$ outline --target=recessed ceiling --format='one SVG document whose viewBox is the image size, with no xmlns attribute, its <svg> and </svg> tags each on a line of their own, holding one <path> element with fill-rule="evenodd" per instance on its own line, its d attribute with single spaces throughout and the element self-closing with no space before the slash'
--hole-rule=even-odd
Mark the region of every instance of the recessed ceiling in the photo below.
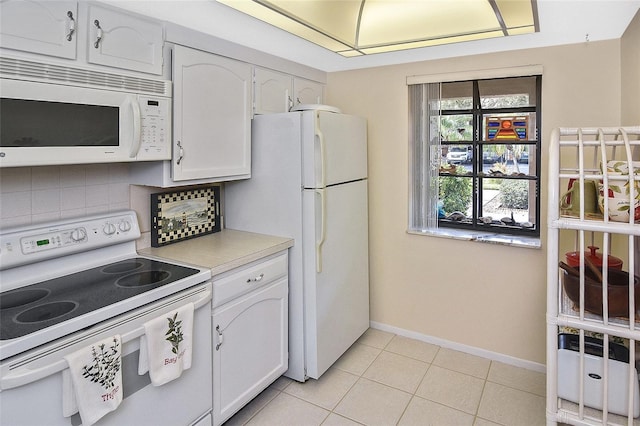
<svg viewBox="0 0 640 426">
<path fill-rule="evenodd" d="M 173 23 L 224 40 L 323 71 L 330 72 L 481 54 L 580 43 L 588 43 L 620 38 L 640 7 L 640 0 L 537 0 L 539 31 L 526 34 L 492 38 L 411 49 L 347 58 L 234 9 L 214 0 L 97 0 L 130 11 Z"/>
<path fill-rule="evenodd" d="M 539 30 L 536 0 L 217 0 L 217 1 L 288 32 L 346 57 L 350 57 L 483 39 L 533 33 Z"/>
</svg>

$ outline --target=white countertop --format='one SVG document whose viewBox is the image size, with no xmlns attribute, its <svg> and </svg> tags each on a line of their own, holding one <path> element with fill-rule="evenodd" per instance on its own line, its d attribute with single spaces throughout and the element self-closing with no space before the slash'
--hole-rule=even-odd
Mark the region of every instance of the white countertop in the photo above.
<svg viewBox="0 0 640 426">
<path fill-rule="evenodd" d="M 280 237 L 227 229 L 218 232 L 157 248 L 151 247 L 139 250 L 140 254 L 168 259 L 208 268 L 212 270 L 212 275 L 217 275 L 286 249 L 293 246 L 294 240 L 290 238 Z"/>
</svg>

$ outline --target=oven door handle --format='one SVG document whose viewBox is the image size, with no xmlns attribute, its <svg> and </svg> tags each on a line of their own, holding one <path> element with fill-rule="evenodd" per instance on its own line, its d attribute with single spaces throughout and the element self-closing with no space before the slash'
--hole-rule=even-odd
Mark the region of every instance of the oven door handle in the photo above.
<svg viewBox="0 0 640 426">
<path fill-rule="evenodd" d="M 16 370 L 0 377 L 0 390 L 5 390 L 20 387 L 35 382 L 44 378 L 62 371 L 69 367 L 67 362 L 62 358 L 56 362 L 33 369 L 23 366 L 17 367 Z M 144 334 L 146 328 L 142 325 L 127 333 L 121 334 L 121 340 L 123 345 L 140 337 Z M 194 302 L 194 311 L 202 307 L 211 302 L 212 296 L 212 291 L 208 289 Z"/>
</svg>

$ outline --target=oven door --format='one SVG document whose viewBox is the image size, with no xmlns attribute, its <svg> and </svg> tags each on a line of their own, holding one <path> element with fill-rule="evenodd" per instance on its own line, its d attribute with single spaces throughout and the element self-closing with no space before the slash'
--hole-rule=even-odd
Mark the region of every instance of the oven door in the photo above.
<svg viewBox="0 0 640 426">
<path fill-rule="evenodd" d="M 78 414 L 65 418 L 62 413 L 62 373 L 68 366 L 62 357 L 94 342 L 115 334 L 120 334 L 123 342 L 122 360 L 123 400 L 119 407 L 98 421 L 96 425 L 176 425 L 205 424 L 209 421 L 212 404 L 211 298 L 212 294 L 211 283 L 207 282 L 130 312 L 59 340 L 6 360 L 0 366 L 0 425 L 80 425 L 82 420 Z M 192 366 L 177 379 L 157 388 L 152 385 L 148 374 L 138 376 L 139 342 L 143 332 L 145 322 L 178 308 L 192 301 L 195 306 L 194 318 Z"/>
</svg>

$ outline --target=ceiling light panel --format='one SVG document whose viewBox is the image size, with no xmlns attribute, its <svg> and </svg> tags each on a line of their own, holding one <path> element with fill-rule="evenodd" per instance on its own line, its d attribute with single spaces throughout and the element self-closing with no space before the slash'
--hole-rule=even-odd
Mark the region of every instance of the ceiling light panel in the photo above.
<svg viewBox="0 0 640 426">
<path fill-rule="evenodd" d="M 361 0 L 272 0 L 259 2 L 265 6 L 278 10 L 287 15 L 317 30 L 346 43 L 352 45 L 357 36 L 356 32 L 361 5 Z"/>
<path fill-rule="evenodd" d="M 353 47 L 351 43 L 346 44 L 326 35 L 326 34 L 287 16 L 280 11 L 274 10 L 274 8 L 265 7 L 262 3 L 251 0 L 217 0 L 219 2 L 232 7 L 237 10 L 281 29 L 290 33 L 319 45 L 329 50 L 336 52 Z"/>
<path fill-rule="evenodd" d="M 533 27 L 535 22 L 534 17 L 534 9 L 533 5 L 528 5 L 531 7 L 523 7 L 523 2 L 521 2 L 510 0 L 494 0 L 499 10 L 507 28 Z"/>
<path fill-rule="evenodd" d="M 410 42 L 402 44 L 397 44 L 385 46 L 381 46 L 361 49 L 364 54 L 385 53 L 400 50 L 402 50 L 427 47 L 440 45 L 446 43 L 455 43 L 478 40 L 503 36 L 503 32 L 499 30 L 490 32 L 472 34 L 454 37 L 447 37 L 445 43 L 442 39 L 420 41 L 416 42 Z"/>
<path fill-rule="evenodd" d="M 486 38 L 528 33 L 537 31 L 537 19 L 536 0 L 217 0 L 220 2 L 300 37 L 347 57 L 481 39 Z"/>
<path fill-rule="evenodd" d="M 365 0 L 360 29 L 358 47 L 366 47 L 431 39 L 439 39 L 447 37 L 500 29 L 500 25 L 490 4 L 485 0 L 427 0 L 399 1 L 377 0 Z"/>
</svg>

